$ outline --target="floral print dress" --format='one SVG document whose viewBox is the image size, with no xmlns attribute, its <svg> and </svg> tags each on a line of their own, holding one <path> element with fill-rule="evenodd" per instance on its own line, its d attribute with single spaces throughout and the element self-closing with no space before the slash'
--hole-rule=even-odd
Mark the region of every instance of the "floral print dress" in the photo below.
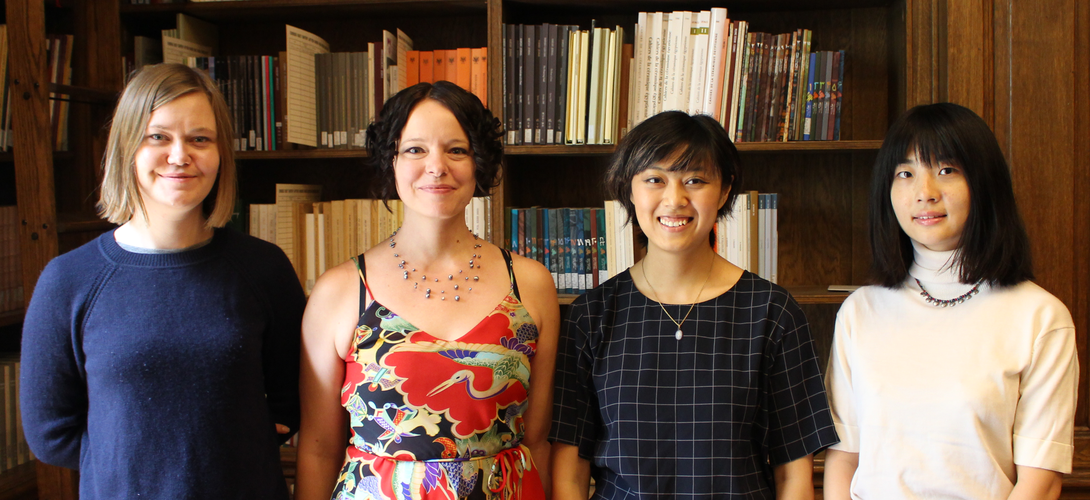
<svg viewBox="0 0 1090 500">
<path fill-rule="evenodd" d="M 524 435 L 523 413 L 527 407 L 531 360 L 534 356 L 538 330 L 519 298 L 509 253 L 503 251 L 512 285 L 510 293 L 476 326 L 456 340 L 441 340 L 417 328 L 375 300 L 362 311 L 347 361 L 341 400 L 350 417 L 351 439 L 332 499 L 373 500 L 431 500 L 442 499 L 535 500 L 544 498 L 540 478 L 527 448 L 520 443 Z M 355 260 L 361 276 L 361 310 L 366 285 L 361 256 Z"/>
</svg>

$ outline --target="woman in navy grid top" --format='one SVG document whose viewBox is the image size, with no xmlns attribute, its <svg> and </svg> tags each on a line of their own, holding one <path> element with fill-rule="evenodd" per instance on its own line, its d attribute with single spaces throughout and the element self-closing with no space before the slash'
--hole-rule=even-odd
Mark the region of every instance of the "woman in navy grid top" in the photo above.
<svg viewBox="0 0 1090 500">
<path fill-rule="evenodd" d="M 621 201 L 640 228 L 648 251 L 645 259 L 575 301 L 563 325 L 557 362 L 553 426 L 552 430 L 554 498 L 587 498 L 591 476 L 595 481 L 594 499 L 786 499 L 812 498 L 812 455 L 837 441 L 807 320 L 792 296 L 779 287 L 719 257 L 710 245 L 716 220 L 727 215 L 740 183 L 737 151 L 720 125 L 710 118 L 666 111 L 643 122 L 622 139 L 605 179 L 612 197 Z"/>
</svg>

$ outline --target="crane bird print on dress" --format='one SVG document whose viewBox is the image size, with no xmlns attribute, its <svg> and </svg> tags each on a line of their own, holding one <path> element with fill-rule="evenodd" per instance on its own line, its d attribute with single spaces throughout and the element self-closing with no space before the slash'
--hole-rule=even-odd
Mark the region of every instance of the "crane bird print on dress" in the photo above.
<svg viewBox="0 0 1090 500">
<path fill-rule="evenodd" d="M 420 352 L 434 352 L 465 366 L 491 369 L 491 385 L 486 389 L 478 389 L 479 385 L 475 383 L 475 371 L 468 369 L 458 370 L 447 380 L 437 385 L 427 394 L 430 398 L 456 385 L 465 383 L 467 392 L 473 399 L 482 400 L 498 395 L 517 382 L 528 390 L 530 373 L 527 354 L 513 349 L 506 349 L 498 345 L 472 344 L 439 341 L 426 343 L 403 344 L 394 348 L 399 352 L 407 351 Z"/>
</svg>

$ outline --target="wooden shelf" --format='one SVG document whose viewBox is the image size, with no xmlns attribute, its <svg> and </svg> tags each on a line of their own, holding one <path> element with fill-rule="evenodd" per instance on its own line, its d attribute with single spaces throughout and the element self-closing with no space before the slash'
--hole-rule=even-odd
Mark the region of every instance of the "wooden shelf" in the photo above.
<svg viewBox="0 0 1090 500">
<path fill-rule="evenodd" d="M 24 312 L 21 308 L 16 310 L 10 311 L 0 313 L 0 327 L 21 323 L 24 317 Z"/>
<path fill-rule="evenodd" d="M 844 140 L 842 141 L 802 141 L 780 142 L 744 142 L 735 144 L 739 152 L 838 152 L 871 150 L 876 151 L 881 148 L 882 140 Z M 511 156 L 533 155 L 550 156 L 578 155 L 583 156 L 610 155 L 614 152 L 615 146 L 611 145 L 581 145 L 577 146 L 557 145 L 516 145 L 505 147 L 505 154 Z"/>
<path fill-rule="evenodd" d="M 235 156 L 236 160 L 285 160 L 308 159 L 361 159 L 369 157 L 367 151 L 363 149 L 306 149 L 304 150 L 253 151 L 236 151 Z"/>
<path fill-rule="evenodd" d="M 402 14 L 408 11 L 418 12 L 425 16 L 442 16 L 473 13 L 480 14 L 486 12 L 487 4 L 485 0 L 324 0 L 318 3 L 311 0 L 253 0 L 247 1 L 186 2 L 169 4 L 120 5 L 120 14 L 129 19 L 161 18 L 171 20 L 176 13 L 185 13 L 215 22 L 265 20 L 289 17 L 297 19 L 304 18 L 326 18 L 333 16 L 368 14 Z"/>
<path fill-rule="evenodd" d="M 109 230 L 115 228 L 114 224 L 102 219 L 82 219 L 76 218 L 65 220 L 63 217 L 58 220 L 57 227 L 58 233 L 64 234 L 65 233 L 91 232 L 95 231 L 99 232 Z"/>
<path fill-rule="evenodd" d="M 119 91 L 108 90 L 50 83 L 49 88 L 50 92 L 62 95 L 69 96 L 66 98 L 57 98 L 55 99 L 69 101 L 96 104 L 106 104 L 111 105 L 116 102 L 120 94 Z"/>
<path fill-rule="evenodd" d="M 847 292 L 831 292 L 827 291 L 827 287 L 818 286 L 789 286 L 785 287 L 799 304 L 825 305 L 835 305 L 843 303 L 848 294 Z M 563 305 L 569 305 L 580 295 L 576 294 L 558 294 L 559 303 Z"/>
<path fill-rule="evenodd" d="M 36 466 L 37 462 L 35 459 L 0 473 L 0 500 L 35 500 L 38 498 Z"/>
</svg>

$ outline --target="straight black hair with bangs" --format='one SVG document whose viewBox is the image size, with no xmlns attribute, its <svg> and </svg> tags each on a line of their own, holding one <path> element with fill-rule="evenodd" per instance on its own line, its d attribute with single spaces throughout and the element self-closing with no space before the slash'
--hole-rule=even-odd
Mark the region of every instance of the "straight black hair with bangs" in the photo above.
<svg viewBox="0 0 1090 500">
<path fill-rule="evenodd" d="M 897 119 L 888 132 L 876 160 L 873 173 L 870 203 L 870 232 L 873 262 L 872 271 L 877 282 L 885 287 L 896 288 L 903 285 L 914 258 L 911 241 L 898 223 L 890 198 L 896 168 L 913 152 L 919 160 L 939 169 L 938 164 L 945 163 L 960 168 L 968 184 L 970 199 L 969 213 L 954 260 L 960 267 L 960 282 L 968 284 L 985 282 L 993 286 L 1010 286 L 1033 278 L 1029 240 L 1016 205 L 1009 168 L 995 137 L 985 122 L 970 109 L 951 103 L 937 103 L 914 107 Z"/>
<path fill-rule="evenodd" d="M 627 222 L 638 224 L 632 199 L 632 181 L 636 175 L 662 161 L 674 158 L 669 171 L 684 171 L 710 167 L 714 174 L 718 175 L 723 189 L 730 189 L 726 203 L 718 210 L 717 219 L 728 215 L 741 183 L 740 161 L 737 150 L 724 129 L 715 119 L 706 115 L 692 116 L 680 111 L 666 111 L 650 117 L 635 127 L 620 141 L 610 163 L 605 180 L 607 192 L 610 199 L 619 200 L 626 209 Z M 640 244 L 647 245 L 646 235 L 639 234 Z M 714 242 L 714 232 L 708 237 Z"/>
</svg>

